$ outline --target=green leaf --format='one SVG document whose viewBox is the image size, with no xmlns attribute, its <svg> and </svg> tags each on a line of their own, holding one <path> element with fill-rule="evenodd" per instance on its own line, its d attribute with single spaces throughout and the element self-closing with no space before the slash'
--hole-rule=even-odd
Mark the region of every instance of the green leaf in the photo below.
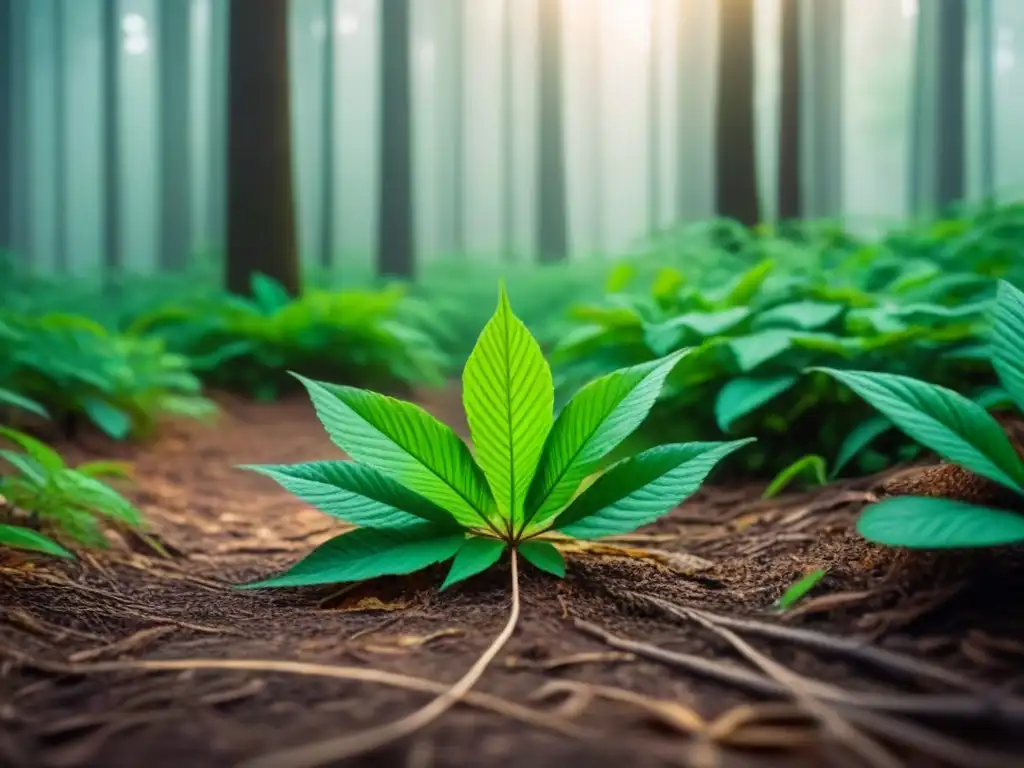
<svg viewBox="0 0 1024 768">
<path fill-rule="evenodd" d="M 0 524 L 0 545 L 22 550 L 39 552 L 65 558 L 74 558 L 73 554 L 49 538 L 30 529 L 18 526 Z"/>
<path fill-rule="evenodd" d="M 742 274 L 727 288 L 724 296 L 720 301 L 727 306 L 739 306 L 749 304 L 758 293 L 769 275 L 775 267 L 775 262 L 771 259 L 765 259 L 752 267 L 746 272 Z"/>
<path fill-rule="evenodd" d="M 475 463 L 466 444 L 448 427 L 417 405 L 365 390 L 317 382 L 296 376 L 306 386 L 318 415 L 334 443 L 357 461 L 387 474 L 400 484 L 447 510 L 464 527 L 492 526 L 499 522 L 494 501 L 482 472 Z"/>
<path fill-rule="evenodd" d="M 31 399 L 5 388 L 0 388 L 0 405 L 15 407 L 35 414 L 47 419 L 51 416 L 42 405 Z"/>
<path fill-rule="evenodd" d="M 131 430 L 131 418 L 126 412 L 103 400 L 92 397 L 82 399 L 82 409 L 92 422 L 111 438 L 122 440 L 128 436 Z"/>
<path fill-rule="evenodd" d="M 101 481 L 70 469 L 66 469 L 53 477 L 57 487 L 66 494 L 67 503 L 101 513 L 106 516 L 123 522 L 131 526 L 139 526 L 142 522 L 142 514 L 136 507 L 115 490 Z"/>
<path fill-rule="evenodd" d="M 544 541 L 528 540 L 520 543 L 517 547 L 517 551 L 530 563 L 539 569 L 561 578 L 565 576 L 565 559 L 553 544 Z"/>
<path fill-rule="evenodd" d="M 754 327 L 758 329 L 768 327 L 786 327 L 804 330 L 815 330 L 827 325 L 837 318 L 844 310 L 843 305 L 832 303 L 809 301 L 802 301 L 788 304 L 778 305 L 759 314 L 754 322 Z"/>
<path fill-rule="evenodd" d="M 484 328 L 466 364 L 463 374 L 463 399 L 478 464 L 483 469 L 499 509 L 508 521 L 510 530 L 522 523 L 527 494 L 553 421 L 554 393 L 551 370 L 539 345 L 522 322 L 513 314 L 503 285 L 497 311 Z"/>
<path fill-rule="evenodd" d="M 248 465 L 239 468 L 260 473 L 274 480 L 290 493 L 327 514 L 360 527 L 377 528 L 408 527 L 424 520 L 449 528 L 457 527 L 457 523 L 445 510 L 401 485 L 377 470 L 351 461 L 320 461 L 293 465 Z"/>
<path fill-rule="evenodd" d="M 539 524 L 551 519 L 571 498 L 584 478 L 593 472 L 601 460 L 639 427 L 653 406 L 665 380 L 672 369 L 689 350 L 682 350 L 672 355 L 630 368 L 620 369 L 587 384 L 570 401 L 558 416 L 547 439 L 537 473 L 528 493 L 526 522 Z"/>
<path fill-rule="evenodd" d="M 36 461 L 31 456 L 11 450 L 2 449 L 0 453 L 0 458 L 8 463 L 20 473 L 23 479 L 38 487 L 45 485 L 48 475 L 47 471 Z"/>
<path fill-rule="evenodd" d="M 280 576 L 254 583 L 246 584 L 241 588 L 290 587 L 360 581 L 386 575 L 399 575 L 411 573 L 453 557 L 465 541 L 464 533 L 455 533 L 428 523 L 423 523 L 409 527 L 385 529 L 356 529 L 328 540 Z"/>
<path fill-rule="evenodd" d="M 848 434 L 840 446 L 835 459 L 830 477 L 834 479 L 845 466 L 858 454 L 877 438 L 894 427 L 893 423 L 883 416 L 877 415 L 859 423 Z"/>
<path fill-rule="evenodd" d="M 255 301 L 263 315 L 272 315 L 292 303 L 292 298 L 281 283 L 259 272 L 253 274 L 250 283 L 251 291 Z"/>
<path fill-rule="evenodd" d="M 657 355 L 664 355 L 674 351 L 687 342 L 689 336 L 695 336 L 697 341 L 723 334 L 733 329 L 745 320 L 751 314 L 747 308 L 737 307 L 718 311 L 685 313 L 658 324 L 645 324 L 644 329 L 644 340 L 649 349 Z"/>
<path fill-rule="evenodd" d="M 41 467 L 49 472 L 56 472 L 65 468 L 65 462 L 58 452 L 35 438 L 16 430 L 5 427 L 0 427 L 0 435 L 18 446 Z"/>
<path fill-rule="evenodd" d="M 132 475 L 132 466 L 130 462 L 99 460 L 82 463 L 74 467 L 75 471 L 87 476 L 95 478 L 106 477 L 114 477 L 124 479 L 130 479 Z"/>
<path fill-rule="evenodd" d="M 795 375 L 755 378 L 737 378 L 730 381 L 720 390 L 715 402 L 714 409 L 717 423 L 722 432 L 727 432 L 738 419 L 756 410 L 793 387 L 800 378 Z"/>
<path fill-rule="evenodd" d="M 776 602 L 776 606 L 781 612 L 791 608 L 811 591 L 824 578 L 827 573 L 827 569 L 819 569 L 808 574 L 787 588 L 783 594 Z"/>
<path fill-rule="evenodd" d="M 999 286 L 994 316 L 994 326 L 991 340 L 992 356 L 992 363 L 998 374 L 1000 381 L 1020 408 L 1024 410 L 1024 293 L 1002 280 Z"/>
<path fill-rule="evenodd" d="M 506 547 L 506 542 L 497 539 L 478 537 L 469 537 L 462 545 L 456 555 L 446 579 L 441 588 L 442 591 L 455 584 L 479 574 L 488 569 L 498 561 Z"/>
<path fill-rule="evenodd" d="M 790 348 L 792 342 L 793 332 L 785 329 L 768 329 L 757 333 L 732 339 L 728 341 L 728 346 L 741 372 L 747 373 L 774 359 Z"/>
<path fill-rule="evenodd" d="M 793 480 L 802 475 L 809 475 L 820 486 L 825 485 L 828 481 L 826 473 L 826 463 L 823 457 L 816 455 L 806 455 L 795 461 L 778 473 L 763 492 L 762 497 L 766 499 L 775 497 L 785 489 Z"/>
<path fill-rule="evenodd" d="M 898 496 L 873 505 L 863 512 L 857 524 L 857 531 L 867 539 L 878 544 L 918 549 L 939 549 L 985 547 L 1013 544 L 1024 541 L 1024 516 L 1010 511 L 973 505 L 941 498 L 906 496 Z"/>
<path fill-rule="evenodd" d="M 615 464 L 582 493 L 556 518 L 553 527 L 560 532 L 578 539 L 594 539 L 631 532 L 656 520 L 677 506 L 697 490 L 710 472 L 722 459 L 755 440 L 749 438 L 728 442 L 672 444 L 652 448 Z"/>
<path fill-rule="evenodd" d="M 1024 463 L 1014 450 L 1001 427 L 984 408 L 952 390 L 901 375 L 816 368 L 848 386 L 891 421 L 908 436 L 947 459 L 1016 491 L 1024 493 Z"/>
<path fill-rule="evenodd" d="M 1010 395 L 1003 388 L 996 386 L 986 387 L 972 395 L 972 400 L 988 410 L 993 410 L 1013 406 L 1014 402 Z"/>
</svg>

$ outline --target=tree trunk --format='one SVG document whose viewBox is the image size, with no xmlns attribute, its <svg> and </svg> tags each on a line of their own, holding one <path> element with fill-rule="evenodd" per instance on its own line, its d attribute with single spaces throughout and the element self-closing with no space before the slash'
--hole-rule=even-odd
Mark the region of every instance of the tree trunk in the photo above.
<svg viewBox="0 0 1024 768">
<path fill-rule="evenodd" d="M 541 262 L 554 262 L 566 259 L 568 247 L 567 227 L 565 161 L 563 129 L 562 0 L 539 0 L 540 41 L 539 50 L 539 125 L 537 183 L 537 239 L 538 257 Z"/>
<path fill-rule="evenodd" d="M 466 247 L 465 214 L 465 161 L 466 83 L 465 72 L 466 54 L 465 13 L 464 0 L 448 0 L 451 4 L 449 19 L 450 23 L 451 85 L 451 142 L 450 212 L 449 248 L 454 254 L 463 255 Z"/>
<path fill-rule="evenodd" d="M 334 222 L 335 200 L 334 174 L 335 164 L 335 109 L 337 16 L 335 0 L 323 0 L 325 24 L 325 34 L 322 61 L 321 86 L 321 150 L 322 154 L 320 195 L 321 215 L 319 238 L 321 266 L 326 269 L 332 267 L 335 244 L 335 231 Z"/>
<path fill-rule="evenodd" d="M 14 167 L 13 124 L 14 114 L 13 95 L 14 89 L 13 68 L 9 66 L 14 39 L 13 26 L 13 0 L 0 0 L 0 51 L 9 58 L 7 64 L 0 69 L 0 256 L 6 251 L 13 249 L 15 244 L 13 235 Z"/>
<path fill-rule="evenodd" d="M 68 239 L 67 214 L 68 208 L 68 125 L 67 102 L 68 98 L 67 85 L 68 53 L 67 36 L 67 0 L 58 0 L 55 4 L 55 38 L 54 43 L 56 54 L 53 64 L 55 77 L 54 99 L 55 149 L 55 199 L 57 215 L 55 238 L 55 252 L 54 257 L 55 271 L 59 274 L 68 272 L 70 257 Z"/>
<path fill-rule="evenodd" d="M 964 198 L 966 193 L 965 172 L 966 160 L 965 119 L 966 83 L 965 72 L 967 41 L 967 8 L 965 0 L 941 0 L 939 9 L 937 51 L 937 134 L 934 162 L 936 166 L 936 205 L 941 209 Z"/>
<path fill-rule="evenodd" d="M 649 234 L 655 234 L 661 229 L 661 154 L 660 150 L 661 124 L 661 46 L 660 42 L 662 13 L 660 0 L 651 0 L 650 37 L 649 45 L 648 78 L 648 228 Z"/>
<path fill-rule="evenodd" d="M 995 30 L 993 0 L 981 0 L 979 18 L 981 30 L 981 41 L 979 55 L 981 60 L 979 89 L 980 93 L 980 137 L 981 191 L 987 202 L 993 202 L 996 195 L 994 152 L 996 139 L 995 124 L 995 47 L 993 41 Z"/>
<path fill-rule="evenodd" d="M 757 184 L 754 109 L 754 0 L 719 0 L 718 96 L 716 100 L 716 206 L 718 215 L 731 218 L 749 226 L 757 224 L 760 218 Z"/>
<path fill-rule="evenodd" d="M 277 280 L 291 293 L 298 294 L 300 283 L 294 218 L 288 54 L 288 0 L 231 0 L 229 28 L 228 121 L 228 160 L 227 287 L 231 292 L 249 294 L 251 275 L 261 272 Z"/>
<path fill-rule="evenodd" d="M 171 271 L 182 270 L 188 265 L 192 242 L 191 236 L 190 165 L 190 82 L 189 57 L 191 36 L 190 22 L 191 0 L 161 0 L 158 7 L 159 16 L 157 60 L 159 68 L 160 120 L 161 226 L 160 263 L 162 268 Z"/>
<path fill-rule="evenodd" d="M 778 219 L 783 221 L 800 218 L 803 214 L 802 190 L 801 131 L 802 112 L 801 41 L 800 33 L 802 0 L 781 0 L 781 23 L 780 122 L 778 141 L 778 184 L 777 193 Z"/>
<path fill-rule="evenodd" d="M 514 92 L 514 27 L 513 0 L 504 0 L 502 47 L 502 110 L 503 120 L 502 133 L 503 193 L 502 238 L 505 262 L 515 262 L 515 162 L 513 125 L 515 125 Z"/>
<path fill-rule="evenodd" d="M 412 138 L 410 40 L 411 13 L 410 0 L 388 0 L 380 5 L 381 126 L 377 274 L 406 278 L 413 276 L 415 262 L 414 247 L 414 218 L 412 188 Z"/>
<path fill-rule="evenodd" d="M 104 0 L 102 11 L 101 52 L 102 58 L 103 128 L 103 178 L 104 210 L 103 221 L 104 265 L 108 274 L 115 272 L 122 264 L 121 219 L 121 134 L 120 85 L 122 41 L 121 18 L 118 0 Z"/>
</svg>

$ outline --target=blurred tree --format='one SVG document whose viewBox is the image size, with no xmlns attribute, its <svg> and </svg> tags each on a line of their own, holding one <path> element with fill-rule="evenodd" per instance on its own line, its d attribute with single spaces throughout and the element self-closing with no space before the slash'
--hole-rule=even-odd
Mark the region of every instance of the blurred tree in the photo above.
<svg viewBox="0 0 1024 768">
<path fill-rule="evenodd" d="M 502 115 L 503 119 L 502 134 L 502 177 L 503 181 L 502 246 L 505 260 L 512 263 L 515 259 L 514 224 L 515 220 L 515 160 L 513 127 L 515 123 L 514 92 L 514 23 L 513 0 L 504 0 L 502 26 Z"/>
<path fill-rule="evenodd" d="M 104 0 L 102 8 L 100 49 L 102 58 L 103 142 L 103 238 L 105 274 L 110 275 L 118 269 L 122 261 L 121 246 L 121 113 L 120 82 L 123 35 L 119 0 Z"/>
<path fill-rule="evenodd" d="M 412 129 L 410 48 L 411 14 L 410 0 L 386 0 L 380 7 L 381 122 L 377 271 L 381 276 L 412 277 L 415 265 L 415 240 L 412 183 Z"/>
<path fill-rule="evenodd" d="M 979 48 L 980 70 L 979 96 L 980 128 L 980 160 L 981 194 L 990 201 L 996 194 L 994 159 L 996 141 L 995 120 L 995 49 L 994 40 L 996 29 L 994 14 L 994 0 L 980 0 L 979 10 L 980 44 Z"/>
<path fill-rule="evenodd" d="M 661 28 L 663 15 L 660 0 L 651 0 L 649 40 L 648 79 L 648 232 L 655 235 L 661 227 L 661 154 L 660 150 L 661 126 L 661 65 L 662 61 Z"/>
<path fill-rule="evenodd" d="M 716 148 L 716 211 L 718 215 L 733 218 L 744 224 L 754 226 L 760 219 L 755 151 L 754 70 L 754 0 L 718 0 L 718 89 L 715 126 Z"/>
<path fill-rule="evenodd" d="M 568 250 L 565 154 L 563 122 L 562 0 L 539 0 L 539 84 L 537 195 L 536 221 L 538 258 L 542 262 L 564 261 Z"/>
<path fill-rule="evenodd" d="M 780 47 L 781 60 L 780 81 L 780 122 L 778 138 L 778 207 L 777 216 L 782 221 L 796 219 L 803 215 L 802 193 L 801 128 L 802 117 L 801 36 L 801 12 L 805 5 L 803 0 L 781 0 Z"/>
<path fill-rule="evenodd" d="M 334 219 L 335 205 L 334 193 L 335 149 L 335 106 L 337 34 L 338 21 L 336 10 L 336 0 L 323 0 L 323 11 L 325 22 L 325 32 L 322 56 L 321 90 L 321 146 L 322 162 L 320 198 L 321 210 L 319 240 L 321 266 L 328 269 L 332 266 L 335 243 L 335 223 Z"/>
<path fill-rule="evenodd" d="M 963 198 L 966 192 L 965 177 L 966 155 L 965 128 L 965 108 L 967 32 L 967 0 L 932 0 L 920 3 L 917 17 L 910 170 L 911 192 L 911 210 L 917 214 L 930 215 Z"/>
<path fill-rule="evenodd" d="M 288 52 L 288 0 L 231 0 L 229 19 L 228 92 L 228 157 L 227 288 L 234 293 L 248 294 L 252 273 L 261 272 L 280 281 L 289 292 L 298 293 L 301 284 L 295 234 Z"/>
<path fill-rule="evenodd" d="M 185 159 L 190 156 L 190 96 L 191 0 L 162 0 L 158 5 L 158 21 L 157 58 L 159 75 L 160 195 L 161 204 L 160 227 L 160 266 L 166 270 L 181 270 L 187 266 L 191 248 L 190 165 Z"/>
<path fill-rule="evenodd" d="M 14 82 L 10 68 L 6 66 L 0 69 L 0 254 L 14 247 L 13 228 L 13 170 L 14 166 L 13 131 L 14 108 L 13 103 Z M 14 43 L 13 25 L 13 0 L 0 0 L 0 52 L 7 53 L 11 51 Z"/>
</svg>

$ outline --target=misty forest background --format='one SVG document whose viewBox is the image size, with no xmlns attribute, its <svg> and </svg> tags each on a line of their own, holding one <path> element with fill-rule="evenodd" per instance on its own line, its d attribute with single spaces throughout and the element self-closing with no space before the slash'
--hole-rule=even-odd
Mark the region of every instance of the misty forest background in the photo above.
<svg viewBox="0 0 1024 768">
<path fill-rule="evenodd" d="M 872 232 L 910 218 L 932 216 L 953 202 L 1013 198 L 1024 186 L 1024 2 L 1010 0 L 0 0 L 0 77 L 0 248 L 34 274 L 81 276 L 182 272 L 231 254 L 234 287 L 244 291 L 254 268 L 273 274 L 295 289 L 300 267 L 356 282 L 382 274 L 408 277 L 441 263 L 520 265 L 559 261 L 607 261 L 685 223 L 727 216 L 748 224 L 779 219 L 841 217 L 852 230 Z"/>
</svg>

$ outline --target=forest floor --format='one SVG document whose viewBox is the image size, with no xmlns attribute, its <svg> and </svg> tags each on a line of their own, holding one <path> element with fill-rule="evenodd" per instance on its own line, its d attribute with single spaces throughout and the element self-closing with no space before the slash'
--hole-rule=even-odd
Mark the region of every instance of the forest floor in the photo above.
<svg viewBox="0 0 1024 768">
<path fill-rule="evenodd" d="M 852 532 L 852 523 L 876 477 L 764 502 L 757 486 L 702 490 L 662 522 L 626 540 L 569 555 L 564 581 L 522 566 L 523 613 L 517 632 L 471 696 L 421 734 L 345 764 L 411 766 L 552 766 L 683 765 L 705 768 L 752 766 L 945 765 L 980 768 L 1024 765 L 1024 557 L 1012 551 L 938 555 L 902 554 L 868 545 Z M 100 456 L 133 460 L 137 480 L 130 490 L 170 557 L 128 539 L 109 551 L 68 563 L 11 557 L 0 563 L 0 764 L 12 768 L 116 768 L 227 767 L 287 747 L 355 732 L 407 714 L 462 675 L 506 622 L 510 600 L 508 564 L 439 594 L 444 568 L 352 586 L 239 592 L 231 586 L 275 573 L 344 527 L 286 494 L 268 479 L 233 468 L 241 463 L 285 463 L 337 456 L 304 397 L 264 406 L 225 397 L 219 426 L 174 425 L 150 446 L 133 449 L 92 436 L 64 449 L 72 460 Z M 782 616 L 771 606 L 790 583 L 818 567 L 829 571 L 813 595 Z M 351 678 L 379 670 L 420 678 L 406 687 Z M 459 412 L 445 395 L 424 403 L 446 420 Z"/>
</svg>

